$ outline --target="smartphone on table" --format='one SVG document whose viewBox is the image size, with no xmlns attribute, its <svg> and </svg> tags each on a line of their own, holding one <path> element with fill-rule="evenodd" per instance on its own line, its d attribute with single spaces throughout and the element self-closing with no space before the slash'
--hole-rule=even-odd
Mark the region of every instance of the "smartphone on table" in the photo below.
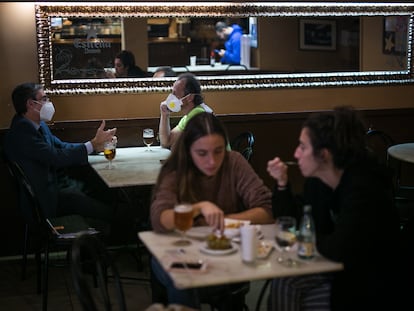
<svg viewBox="0 0 414 311">
<path fill-rule="evenodd" d="M 168 267 L 169 271 L 182 272 L 205 272 L 207 268 L 207 264 L 205 261 L 201 260 L 196 260 L 198 261 L 172 261 L 169 265 Z"/>
</svg>

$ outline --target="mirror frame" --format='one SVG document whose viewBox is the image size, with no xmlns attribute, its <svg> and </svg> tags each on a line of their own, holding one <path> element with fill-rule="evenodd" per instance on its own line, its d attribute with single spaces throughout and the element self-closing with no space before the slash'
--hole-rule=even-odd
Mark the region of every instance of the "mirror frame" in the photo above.
<svg viewBox="0 0 414 311">
<path fill-rule="evenodd" d="M 194 3 L 185 2 L 177 3 L 161 2 L 131 3 L 121 2 L 113 3 L 60 4 L 35 4 L 35 14 L 39 68 L 39 80 L 44 86 L 47 93 L 55 95 L 132 93 L 155 92 L 166 92 L 171 90 L 171 83 L 176 78 L 138 78 L 52 80 L 53 64 L 51 54 L 52 46 L 50 17 L 133 17 L 148 18 L 173 17 L 225 17 L 230 16 L 249 17 L 279 17 L 283 16 L 312 17 L 341 16 L 379 16 L 402 15 L 409 17 L 407 56 L 407 69 L 399 71 L 334 72 L 322 73 L 266 74 L 204 76 L 198 76 L 203 89 L 219 91 L 282 88 L 324 87 L 341 86 L 353 86 L 387 84 L 406 84 L 414 82 L 412 53 L 413 47 L 413 25 L 414 3 L 383 3 L 311 2 L 256 2 L 246 3 L 212 2 Z"/>
</svg>

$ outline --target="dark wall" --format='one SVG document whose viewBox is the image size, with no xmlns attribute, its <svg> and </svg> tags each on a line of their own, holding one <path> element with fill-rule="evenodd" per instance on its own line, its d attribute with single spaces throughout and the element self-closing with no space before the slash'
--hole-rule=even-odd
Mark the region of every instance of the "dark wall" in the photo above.
<svg viewBox="0 0 414 311">
<path fill-rule="evenodd" d="M 278 156 L 285 160 L 292 160 L 299 136 L 301 125 L 310 112 L 299 112 L 295 113 L 280 113 L 233 115 L 221 115 L 217 116 L 224 122 L 231 140 L 241 132 L 248 130 L 253 132 L 256 139 L 251 164 L 259 175 L 269 187 L 273 187 L 273 182 L 266 172 L 266 162 L 276 156 Z M 23 224 L 19 217 L 19 212 L 16 206 L 16 196 L 14 186 L 3 162 L 0 162 L 0 175 L 1 181 L 0 194 L 2 198 L 2 216 L 0 220 L 0 227 L 1 241 L 0 256 L 14 255 L 20 253 L 23 236 Z M 385 131 L 398 143 L 412 142 L 414 138 L 414 109 L 369 110 L 362 111 L 368 126 Z M 146 127 L 158 128 L 158 118 L 145 119 L 107 120 L 107 127 L 117 127 L 118 147 L 135 146 L 143 146 L 141 135 L 142 129 Z M 86 141 L 93 137 L 99 125 L 99 121 L 84 121 L 80 122 L 60 122 L 51 125 L 52 132 L 64 141 Z M 292 168 L 289 175 L 294 191 L 299 193 L 303 179 L 297 168 Z M 403 167 L 405 180 L 414 184 L 414 170 L 412 166 Z M 2 142 L 6 130 L 0 130 L 0 138 Z"/>
</svg>

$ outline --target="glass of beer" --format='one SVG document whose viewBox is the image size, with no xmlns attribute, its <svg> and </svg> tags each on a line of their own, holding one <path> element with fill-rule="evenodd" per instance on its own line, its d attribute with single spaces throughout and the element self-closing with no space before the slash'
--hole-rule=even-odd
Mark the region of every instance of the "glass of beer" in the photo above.
<svg viewBox="0 0 414 311">
<path fill-rule="evenodd" d="M 114 141 L 109 141 L 111 142 L 106 142 L 104 145 L 104 155 L 105 157 L 109 162 L 107 169 L 111 169 L 113 168 L 112 164 L 112 160 L 115 158 L 116 152 L 116 142 Z"/>
<path fill-rule="evenodd" d="M 180 231 L 182 238 L 174 242 L 174 245 L 180 246 L 184 246 L 192 244 L 191 243 L 191 241 L 186 238 L 186 231 L 190 229 L 193 225 L 193 208 L 191 204 L 179 204 L 174 207 L 174 222 L 176 229 Z"/>
<path fill-rule="evenodd" d="M 143 129 L 143 141 L 146 146 L 148 151 L 152 151 L 151 150 L 150 146 L 154 143 L 154 138 L 155 138 L 154 134 L 154 130 L 150 128 L 147 128 Z"/>
</svg>

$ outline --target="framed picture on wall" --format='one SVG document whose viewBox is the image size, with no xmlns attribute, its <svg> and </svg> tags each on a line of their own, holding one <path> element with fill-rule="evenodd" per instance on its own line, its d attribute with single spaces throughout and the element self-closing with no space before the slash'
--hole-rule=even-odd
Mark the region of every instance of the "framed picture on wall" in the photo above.
<svg viewBox="0 0 414 311">
<path fill-rule="evenodd" d="M 324 50 L 331 51 L 336 50 L 336 21 L 332 20 L 312 19 L 299 19 L 299 48 L 302 50 Z"/>
<path fill-rule="evenodd" d="M 384 19 L 383 44 L 383 54 L 400 55 L 406 55 L 407 49 L 407 44 L 408 36 L 407 32 L 409 19 L 407 16 L 385 16 Z"/>
</svg>

